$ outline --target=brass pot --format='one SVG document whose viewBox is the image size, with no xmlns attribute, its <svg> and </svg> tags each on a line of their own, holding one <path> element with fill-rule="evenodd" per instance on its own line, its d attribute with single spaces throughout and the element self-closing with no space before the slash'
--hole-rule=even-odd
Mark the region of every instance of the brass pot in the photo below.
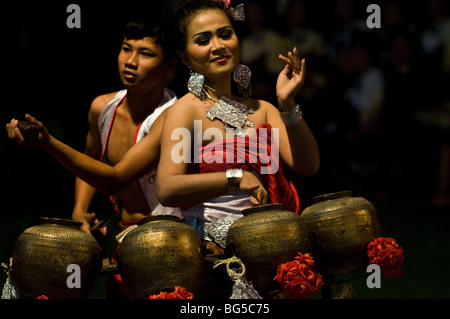
<svg viewBox="0 0 450 319">
<path fill-rule="evenodd" d="M 311 251 L 310 243 L 306 229 L 299 215 L 289 211 L 283 210 L 283 204 L 268 204 L 246 209 L 242 211 L 244 217 L 236 221 L 230 226 L 227 236 L 227 248 L 230 248 L 242 261 L 246 268 L 246 275 L 249 282 L 253 282 L 255 289 L 262 293 L 271 291 L 279 288 L 273 279 L 276 275 L 278 265 L 291 260 L 299 254 L 297 252 L 306 253 Z"/>
<path fill-rule="evenodd" d="M 118 263 L 122 278 L 130 298 L 144 298 L 151 294 L 166 290 L 172 291 L 175 286 L 182 286 L 195 295 L 203 272 L 204 262 L 204 257 L 200 238 L 193 228 L 180 222 L 179 218 L 172 216 L 152 216 L 139 221 L 138 226 L 127 234 L 120 245 Z"/>
<path fill-rule="evenodd" d="M 20 299 L 34 299 L 44 294 L 51 299 L 80 299 L 88 297 L 94 286 L 101 267 L 100 247 L 97 242 L 92 236 L 81 230 L 82 223 L 64 219 L 41 217 L 41 224 L 28 228 L 19 236 L 14 248 L 12 266 L 13 279 L 16 285 Z M 79 266 L 79 271 L 68 266 L 73 264 Z M 74 285 L 78 283 L 78 273 L 79 277 L 80 288 Z"/>
<path fill-rule="evenodd" d="M 352 191 L 344 191 L 340 192 L 322 195 L 313 198 L 314 204 L 304 210 L 300 216 L 306 225 L 310 236 L 313 255 L 316 260 L 316 268 L 323 276 L 332 276 L 356 271 L 365 270 L 368 264 L 367 249 L 367 245 L 373 240 L 381 235 L 381 226 L 374 206 L 367 200 L 361 197 L 352 197 Z"/>
</svg>

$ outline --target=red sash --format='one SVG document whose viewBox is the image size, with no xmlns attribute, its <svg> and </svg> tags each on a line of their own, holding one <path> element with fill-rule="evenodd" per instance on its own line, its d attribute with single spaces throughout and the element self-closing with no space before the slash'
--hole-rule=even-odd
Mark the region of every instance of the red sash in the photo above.
<svg viewBox="0 0 450 319">
<path fill-rule="evenodd" d="M 283 173 L 282 162 L 276 145 L 272 141 L 270 124 L 261 124 L 257 129 L 257 136 L 253 136 L 237 137 L 233 139 L 219 141 L 210 143 L 200 149 L 199 169 L 201 173 L 224 171 L 230 168 L 241 168 L 248 171 L 256 171 L 259 177 L 269 194 L 270 203 L 284 203 L 284 209 L 300 214 L 300 201 L 297 190 L 292 180 L 287 178 Z M 266 173 L 260 169 L 265 168 L 270 173 Z M 232 158 L 229 154 L 230 150 L 234 153 Z M 230 163 L 230 158 L 235 160 Z"/>
</svg>

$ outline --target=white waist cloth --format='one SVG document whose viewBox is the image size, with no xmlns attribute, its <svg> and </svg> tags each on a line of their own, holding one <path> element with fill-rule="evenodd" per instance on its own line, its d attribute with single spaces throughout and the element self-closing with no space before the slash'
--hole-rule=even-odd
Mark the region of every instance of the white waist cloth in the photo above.
<svg viewBox="0 0 450 319">
<path fill-rule="evenodd" d="M 185 219 L 195 218 L 207 222 L 214 222 L 220 219 L 233 215 L 239 218 L 243 216 L 241 212 L 244 209 L 252 207 L 254 206 L 250 201 L 248 194 L 244 193 L 239 193 L 235 194 L 231 194 L 220 196 L 182 211 L 182 214 Z"/>
<path fill-rule="evenodd" d="M 253 205 L 250 201 L 248 194 L 244 193 L 239 193 L 220 196 L 190 208 L 181 212 L 184 218 L 184 223 L 193 227 L 202 239 L 209 241 L 214 241 L 225 249 L 226 243 L 226 237 L 228 230 L 232 223 L 244 215 L 240 212 L 244 209 L 253 207 Z"/>
</svg>

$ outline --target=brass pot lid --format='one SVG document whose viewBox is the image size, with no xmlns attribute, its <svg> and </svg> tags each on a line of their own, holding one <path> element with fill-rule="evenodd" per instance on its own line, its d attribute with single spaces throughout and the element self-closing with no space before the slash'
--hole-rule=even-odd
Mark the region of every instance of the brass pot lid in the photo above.
<svg viewBox="0 0 450 319">
<path fill-rule="evenodd" d="M 155 216 L 150 216 L 143 218 L 136 223 L 136 225 L 140 226 L 145 224 L 149 222 L 158 221 L 170 221 L 181 222 L 181 220 L 179 217 L 171 215 L 159 215 Z"/>
<path fill-rule="evenodd" d="M 321 202 L 327 200 L 331 200 L 340 198 L 345 197 L 352 196 L 353 192 L 352 190 L 347 190 L 343 191 L 337 192 L 316 196 L 312 198 L 315 204 L 316 203 Z"/>
<path fill-rule="evenodd" d="M 308 219 L 327 218 L 333 215 L 339 215 L 344 216 L 348 213 L 351 213 L 358 210 L 367 210 L 375 212 L 375 206 L 366 199 L 362 197 L 356 197 L 352 196 L 352 191 L 348 190 L 349 191 L 344 191 L 317 196 L 313 198 L 314 204 L 305 208 L 300 216 L 304 219 Z"/>
<path fill-rule="evenodd" d="M 266 204 L 252 207 L 242 210 L 241 213 L 245 216 L 249 215 L 253 213 L 264 212 L 274 210 L 283 210 L 284 204 L 282 203 L 275 203 L 273 204 Z"/>
<path fill-rule="evenodd" d="M 73 220 L 65 219 L 50 217 L 40 217 L 41 224 L 52 224 L 61 226 L 65 226 L 75 228 L 80 228 L 82 225 L 82 223 Z"/>
</svg>

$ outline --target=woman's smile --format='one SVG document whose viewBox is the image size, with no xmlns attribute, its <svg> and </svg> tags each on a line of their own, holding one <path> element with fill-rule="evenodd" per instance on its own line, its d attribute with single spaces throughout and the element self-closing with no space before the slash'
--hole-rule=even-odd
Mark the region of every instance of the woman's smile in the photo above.
<svg viewBox="0 0 450 319">
<path fill-rule="evenodd" d="M 219 57 L 218 57 L 214 59 L 213 58 L 213 62 L 218 63 L 223 63 L 227 61 L 228 61 L 229 57 L 227 56 L 221 56 Z"/>
</svg>

